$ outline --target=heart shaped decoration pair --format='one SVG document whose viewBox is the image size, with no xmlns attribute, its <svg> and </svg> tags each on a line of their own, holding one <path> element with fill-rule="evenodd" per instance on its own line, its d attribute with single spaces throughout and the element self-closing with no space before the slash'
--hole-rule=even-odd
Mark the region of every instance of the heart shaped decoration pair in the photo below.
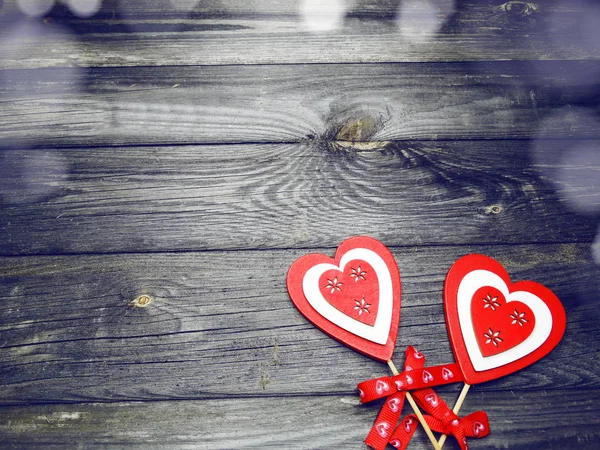
<svg viewBox="0 0 600 450">
<path fill-rule="evenodd" d="M 462 371 L 465 382 L 475 384 L 504 376 L 531 364 L 549 353 L 559 342 L 565 332 L 566 316 L 561 303 L 552 291 L 537 283 L 530 281 L 511 282 L 507 273 L 499 263 L 485 255 L 468 255 L 459 259 L 448 272 L 444 288 L 444 302 L 447 326 L 455 357 Z M 329 335 L 355 350 L 382 361 L 389 361 L 393 355 L 400 319 L 401 293 L 400 274 L 393 255 L 383 244 L 373 238 L 361 236 L 348 239 L 339 246 L 333 259 L 323 254 L 308 254 L 295 261 L 288 271 L 287 286 L 291 299 L 300 312 L 313 324 Z"/>
</svg>

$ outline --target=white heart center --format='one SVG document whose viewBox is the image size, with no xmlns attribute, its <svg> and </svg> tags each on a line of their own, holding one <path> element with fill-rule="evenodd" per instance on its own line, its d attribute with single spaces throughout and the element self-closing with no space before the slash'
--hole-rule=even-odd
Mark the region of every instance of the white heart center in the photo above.
<svg viewBox="0 0 600 450">
<path fill-rule="evenodd" d="M 363 248 L 358 248 L 347 251 L 341 259 L 339 267 L 333 264 L 326 263 L 318 264 L 309 269 L 304 276 L 302 286 L 305 297 L 311 306 L 326 319 L 343 329 L 353 334 L 378 344 L 385 345 L 387 341 L 392 320 L 393 294 L 391 275 L 385 262 L 378 254 L 371 250 Z M 346 264 L 353 260 L 361 260 L 367 262 L 375 271 L 379 285 L 379 297 L 377 317 L 373 326 L 361 322 L 343 313 L 328 302 L 323 296 L 319 287 L 319 281 L 322 274 L 328 270 L 336 270 L 343 272 Z"/>
</svg>

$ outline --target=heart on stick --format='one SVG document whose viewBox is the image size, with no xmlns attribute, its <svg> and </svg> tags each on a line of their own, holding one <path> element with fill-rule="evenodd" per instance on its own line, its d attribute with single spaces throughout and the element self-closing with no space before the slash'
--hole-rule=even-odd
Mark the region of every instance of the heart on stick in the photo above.
<svg viewBox="0 0 600 450">
<path fill-rule="evenodd" d="M 287 288 L 293 302 L 299 311 L 311 322 L 327 334 L 355 350 L 382 361 L 389 361 L 393 353 L 397 336 L 400 316 L 401 291 L 400 274 L 392 254 L 383 244 L 373 238 L 361 236 L 348 239 L 340 244 L 333 259 L 324 254 L 308 254 L 295 261 L 289 269 L 287 277 Z"/>
<path fill-rule="evenodd" d="M 496 260 L 483 255 L 471 254 L 458 259 L 447 274 L 444 289 L 444 303 L 447 326 L 455 357 L 462 371 L 466 384 L 476 384 L 501 377 L 521 369 L 537 361 L 546 355 L 558 344 L 566 329 L 566 315 L 561 302 L 552 291 L 542 285 L 532 281 L 511 282 L 507 272 Z"/>
</svg>

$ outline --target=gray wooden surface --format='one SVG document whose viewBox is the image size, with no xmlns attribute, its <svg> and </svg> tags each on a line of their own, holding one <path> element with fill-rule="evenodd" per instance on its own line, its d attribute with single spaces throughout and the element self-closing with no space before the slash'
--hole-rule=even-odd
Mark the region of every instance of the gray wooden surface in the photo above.
<svg viewBox="0 0 600 450">
<path fill-rule="evenodd" d="M 471 449 L 597 448 L 600 437 L 599 293 L 600 129 L 600 4 L 586 2 L 438 1 L 434 12 L 423 2 L 364 0 L 350 1 L 336 29 L 316 31 L 302 19 L 302 1 L 198 1 L 190 12 L 178 10 L 166 0 L 106 1 L 93 17 L 77 17 L 63 1 L 42 17 L 26 17 L 16 0 L 3 0 L 0 7 L 0 448 L 365 448 L 364 441 L 381 404 L 359 405 L 356 383 L 388 373 L 387 366 L 345 348 L 310 325 L 294 308 L 286 292 L 285 274 L 293 260 L 311 251 L 331 254 L 344 238 L 369 234 L 390 247 L 401 270 L 403 292 L 400 328 L 394 361 L 401 366 L 404 347 L 414 344 L 434 365 L 453 361 L 443 314 L 442 291 L 445 274 L 456 258 L 475 251 L 498 259 L 514 279 L 533 279 L 551 288 L 564 303 L 568 320 L 564 339 L 549 356 L 518 373 L 471 388 L 463 412 L 483 409 L 490 415 L 491 435 L 469 443 Z M 410 449 L 432 448 L 421 429 L 411 442 Z M 452 404 L 461 386 L 452 384 L 437 390 Z M 459 448 L 451 438 L 444 448 Z M 135 303 L 144 294 L 150 303 Z"/>
</svg>

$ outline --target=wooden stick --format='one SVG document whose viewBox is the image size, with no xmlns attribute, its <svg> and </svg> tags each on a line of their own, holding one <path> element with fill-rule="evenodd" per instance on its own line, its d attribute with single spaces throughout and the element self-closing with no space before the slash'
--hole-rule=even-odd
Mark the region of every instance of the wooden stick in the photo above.
<svg viewBox="0 0 600 450">
<path fill-rule="evenodd" d="M 424 429 L 432 444 L 435 450 L 442 450 L 438 443 L 430 428 L 427 424 L 418 406 L 415 402 L 411 394 L 407 390 L 406 394 L 406 398 L 409 402 L 411 406 L 419 421 Z M 399 373 L 397 369 L 391 360 L 389 360 L 388 364 L 391 370 L 394 375 L 398 375 Z"/>
<path fill-rule="evenodd" d="M 464 383 L 464 385 L 452 411 L 456 414 L 458 414 L 466 397 L 470 387 L 470 385 L 466 383 Z M 448 435 L 442 435 L 438 443 L 440 449 L 442 448 L 446 440 L 447 436 Z"/>
</svg>

